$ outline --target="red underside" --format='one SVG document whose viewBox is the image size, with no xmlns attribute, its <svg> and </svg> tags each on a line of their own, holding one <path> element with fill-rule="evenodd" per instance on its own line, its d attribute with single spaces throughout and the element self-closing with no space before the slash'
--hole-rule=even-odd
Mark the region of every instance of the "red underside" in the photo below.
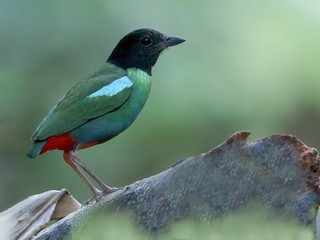
<svg viewBox="0 0 320 240">
<path fill-rule="evenodd" d="M 66 152 L 70 151 L 75 148 L 76 144 L 77 146 L 77 141 L 71 137 L 68 133 L 66 133 L 56 136 L 49 137 L 47 140 L 47 142 L 40 152 L 40 154 L 42 154 L 48 151 L 57 149 L 62 150 Z M 87 143 L 82 146 L 81 149 L 86 148 L 99 144 L 99 142 L 90 142 L 92 143 Z"/>
</svg>

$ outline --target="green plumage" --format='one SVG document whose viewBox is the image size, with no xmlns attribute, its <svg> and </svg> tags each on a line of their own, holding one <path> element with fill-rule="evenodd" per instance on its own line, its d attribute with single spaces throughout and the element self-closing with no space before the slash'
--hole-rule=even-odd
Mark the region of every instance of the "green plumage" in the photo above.
<svg viewBox="0 0 320 240">
<path fill-rule="evenodd" d="M 131 124 L 141 110 L 145 103 L 149 94 L 151 85 L 150 76 L 140 69 L 132 68 L 125 70 L 108 63 L 88 77 L 79 82 L 72 88 L 65 95 L 43 120 L 38 127 L 32 138 L 37 141 L 43 141 L 51 136 L 55 136 L 70 132 L 80 144 L 90 140 L 83 139 L 95 138 L 102 142 L 103 138 L 107 139 L 114 135 L 115 128 L 119 133 Z M 132 81 L 132 86 L 124 89 L 111 96 L 106 95 L 97 97 L 87 97 L 98 91 L 105 86 L 109 86 L 112 82 L 126 76 Z M 86 128 L 92 124 L 83 126 L 92 120 L 100 128 L 101 132 L 105 132 L 103 137 L 98 133 L 89 133 Z M 118 108 L 116 116 L 113 112 L 108 118 L 108 114 Z M 81 134 L 88 134 L 93 137 L 81 136 Z M 108 129 L 108 125 L 113 126 L 114 129 Z M 124 118 L 127 121 L 123 122 Z M 117 120 L 117 125 L 114 124 Z"/>
<path fill-rule="evenodd" d="M 88 77 L 80 81 L 72 88 L 65 95 L 49 113 L 40 124 L 34 134 L 32 139 L 44 140 L 51 136 L 59 135 L 68 132 L 89 120 L 100 116 L 122 105 L 129 97 L 133 89 L 126 89 L 113 96 L 107 96 L 96 98 L 86 98 L 91 94 L 99 90 L 104 86 L 108 85 L 115 80 L 127 75 L 127 71 L 111 64 L 107 63 Z"/>
</svg>

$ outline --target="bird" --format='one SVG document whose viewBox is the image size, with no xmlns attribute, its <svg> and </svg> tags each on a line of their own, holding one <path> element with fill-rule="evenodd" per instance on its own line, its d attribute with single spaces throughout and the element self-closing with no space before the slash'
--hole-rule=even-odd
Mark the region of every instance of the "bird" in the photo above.
<svg viewBox="0 0 320 240">
<path fill-rule="evenodd" d="M 163 50 L 181 43 L 186 40 L 175 36 L 170 36 L 149 28 L 142 28 L 133 31 L 124 36 L 117 44 L 104 64 L 90 75 L 76 83 L 47 114 L 37 127 L 31 138 L 32 144 L 27 153 L 27 157 L 33 158 L 52 150 L 62 150 L 64 160 L 82 179 L 92 192 L 93 196 L 89 202 L 101 200 L 101 196 L 109 194 L 118 189 L 108 186 L 90 169 L 84 163 L 78 156 L 78 151 L 108 141 L 122 132 L 132 124 L 142 109 L 150 93 L 152 70 Z M 101 191 L 91 183 L 81 169 L 85 171 L 101 188 Z"/>
</svg>

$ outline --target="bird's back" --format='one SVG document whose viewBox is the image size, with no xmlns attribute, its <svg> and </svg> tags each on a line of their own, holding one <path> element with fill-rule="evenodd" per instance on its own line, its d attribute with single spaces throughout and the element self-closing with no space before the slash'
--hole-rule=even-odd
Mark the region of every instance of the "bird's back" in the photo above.
<svg viewBox="0 0 320 240">
<path fill-rule="evenodd" d="M 68 91 L 67 93 L 49 113 L 39 125 L 33 137 L 34 142 L 28 153 L 28 156 L 34 157 L 47 151 L 57 149 L 68 151 L 79 145 L 84 146 L 91 146 L 107 140 L 117 135 L 130 126 L 140 112 L 146 101 L 150 91 L 151 83 L 150 76 L 145 72 L 135 68 L 125 70 L 119 69 L 110 63 L 95 72 L 87 78 L 81 81 Z"/>
</svg>

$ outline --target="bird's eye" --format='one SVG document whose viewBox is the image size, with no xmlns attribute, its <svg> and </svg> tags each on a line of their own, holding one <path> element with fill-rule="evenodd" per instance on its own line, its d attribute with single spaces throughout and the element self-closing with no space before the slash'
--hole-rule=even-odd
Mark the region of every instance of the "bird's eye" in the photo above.
<svg viewBox="0 0 320 240">
<path fill-rule="evenodd" d="M 150 46 L 152 44 L 152 40 L 148 37 L 143 37 L 140 41 L 143 46 Z"/>
</svg>

